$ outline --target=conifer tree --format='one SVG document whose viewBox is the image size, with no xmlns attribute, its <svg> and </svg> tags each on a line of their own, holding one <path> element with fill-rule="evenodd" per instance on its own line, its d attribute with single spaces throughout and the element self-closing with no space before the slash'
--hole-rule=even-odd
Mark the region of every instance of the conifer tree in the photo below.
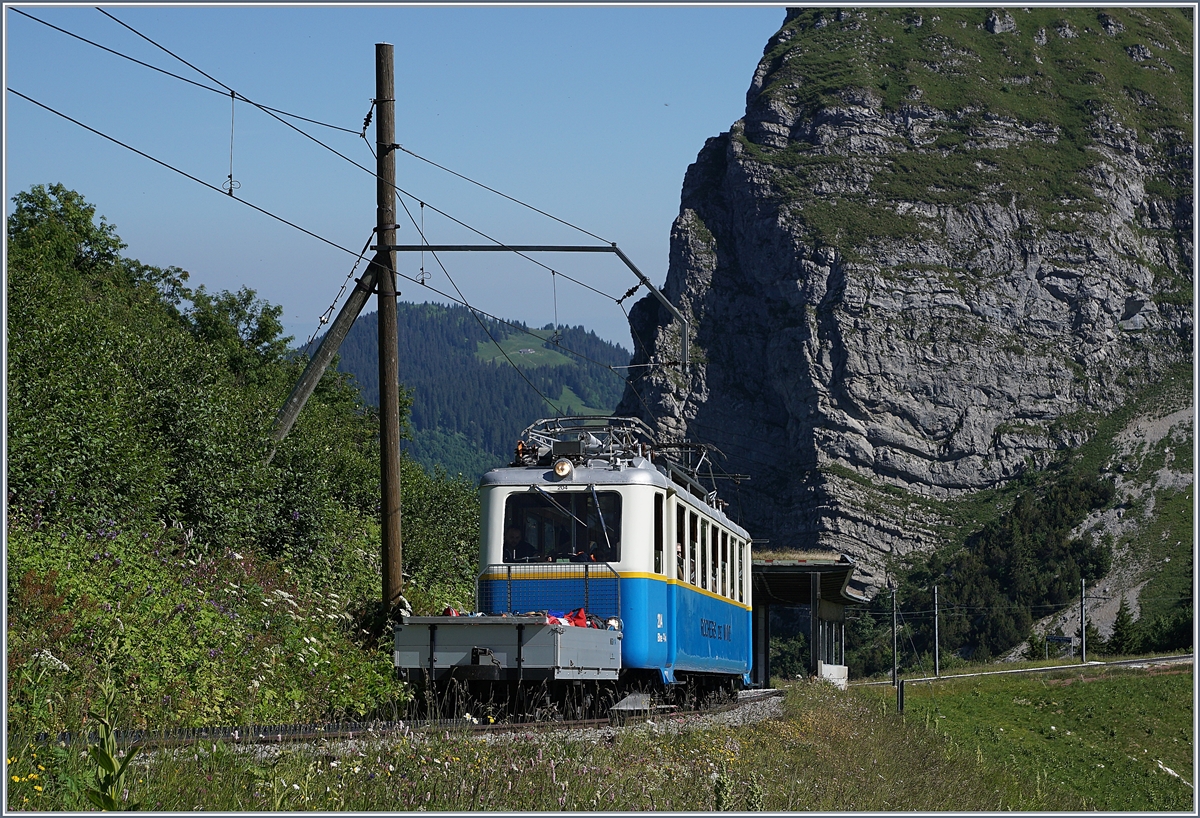
<svg viewBox="0 0 1200 818">
<path fill-rule="evenodd" d="M 1114 623 L 1113 630 L 1107 644 L 1109 653 L 1113 655 L 1128 655 L 1138 652 L 1141 640 L 1137 625 L 1131 614 L 1126 598 L 1123 594 Z"/>
</svg>

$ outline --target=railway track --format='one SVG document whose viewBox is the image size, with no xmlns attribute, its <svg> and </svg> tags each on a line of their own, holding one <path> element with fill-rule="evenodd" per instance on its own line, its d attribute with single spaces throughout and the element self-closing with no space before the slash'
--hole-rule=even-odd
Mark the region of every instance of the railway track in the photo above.
<svg viewBox="0 0 1200 818">
<path fill-rule="evenodd" d="M 277 745 L 384 738 L 408 732 L 443 731 L 482 735 L 522 732 L 592 729 L 635 724 L 666 718 L 682 718 L 726 713 L 756 702 L 784 696 L 784 690 L 742 690 L 736 700 L 700 710 L 685 710 L 660 706 L 644 711 L 623 714 L 618 718 L 481 723 L 479 719 L 423 719 L 335 723 L 186 728 L 167 730 L 117 730 L 115 737 L 119 747 L 139 745 L 146 749 L 176 748 L 194 745 L 222 743 L 235 746 Z M 52 737 L 46 733 L 39 734 L 36 742 L 43 746 L 53 745 L 66 748 L 98 743 L 99 735 L 64 732 Z"/>
</svg>

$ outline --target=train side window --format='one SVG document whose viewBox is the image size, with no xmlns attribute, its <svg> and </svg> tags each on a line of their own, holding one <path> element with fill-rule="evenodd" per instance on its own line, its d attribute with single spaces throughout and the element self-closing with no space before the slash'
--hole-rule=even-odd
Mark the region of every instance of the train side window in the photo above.
<svg viewBox="0 0 1200 818">
<path fill-rule="evenodd" d="M 677 568 L 677 579 L 682 581 L 685 577 L 685 558 L 684 541 L 686 526 L 685 515 L 686 513 L 684 507 L 676 501 L 676 511 L 675 544 Z"/>
<path fill-rule="evenodd" d="M 654 496 L 654 572 L 658 574 L 664 573 L 663 563 L 664 531 L 665 520 L 664 515 L 664 494 L 656 492 Z"/>
<path fill-rule="evenodd" d="M 700 575 L 701 587 L 707 590 L 709 587 L 709 580 L 708 561 L 707 557 L 708 551 L 708 520 L 700 520 L 700 556 L 701 570 Z"/>
<path fill-rule="evenodd" d="M 709 589 L 714 591 L 717 589 L 718 569 L 718 545 L 715 526 L 713 526 L 711 547 L 709 553 L 709 560 L 711 583 Z"/>
<path fill-rule="evenodd" d="M 689 511 L 689 538 L 688 561 L 688 580 L 692 585 L 696 585 L 698 533 L 699 525 L 697 513 Z"/>
<path fill-rule="evenodd" d="M 720 532 L 721 546 L 721 584 L 720 591 L 723 596 L 730 596 L 729 579 L 729 561 L 728 538 L 728 532 L 723 530 Z"/>
<path fill-rule="evenodd" d="M 738 547 L 738 602 L 745 602 L 745 584 L 744 575 L 746 554 L 744 541 L 738 540 Z"/>
<path fill-rule="evenodd" d="M 739 590 L 738 579 L 740 575 L 740 555 L 738 549 L 738 541 L 736 537 L 731 535 L 730 540 L 730 598 L 735 601 L 739 599 Z"/>
</svg>

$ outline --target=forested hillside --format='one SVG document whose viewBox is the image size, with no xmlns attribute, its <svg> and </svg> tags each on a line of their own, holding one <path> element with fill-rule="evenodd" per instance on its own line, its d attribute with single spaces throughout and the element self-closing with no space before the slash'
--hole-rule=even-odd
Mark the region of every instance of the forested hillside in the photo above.
<svg viewBox="0 0 1200 818">
<path fill-rule="evenodd" d="M 288 356 L 290 339 L 281 337 L 280 308 L 261 302 L 248 287 L 236 293 L 189 289 L 185 270 L 152 267 L 125 256 L 117 232 L 77 193 L 55 184 L 16 195 L 8 222 L 7 595 L 8 727 L 29 730 L 77 729 L 107 677 L 119 688 L 123 724 L 160 726 L 309 720 L 387 712 L 406 694 L 392 677 L 390 648 L 375 643 L 380 591 L 378 423 L 345 375 L 328 374 L 268 463 L 273 419 L 305 362 Z M 470 603 L 478 537 L 478 510 L 473 487 L 463 481 L 431 478 L 407 457 L 403 463 L 405 593 L 418 611 Z"/>
<path fill-rule="evenodd" d="M 409 451 L 416 460 L 429 468 L 436 466 L 471 479 L 507 461 L 520 431 L 536 419 L 561 414 L 609 413 L 616 406 L 624 386 L 624 379 L 606 366 L 625 366 L 631 353 L 580 326 L 559 328 L 557 342 L 553 328 L 529 329 L 524 323 L 477 319 L 465 307 L 400 302 L 398 306 L 398 339 L 401 382 L 412 396 Z M 378 405 L 378 316 L 374 312 L 360 315 L 340 348 L 338 370 L 353 375 L 367 404 Z"/>
</svg>

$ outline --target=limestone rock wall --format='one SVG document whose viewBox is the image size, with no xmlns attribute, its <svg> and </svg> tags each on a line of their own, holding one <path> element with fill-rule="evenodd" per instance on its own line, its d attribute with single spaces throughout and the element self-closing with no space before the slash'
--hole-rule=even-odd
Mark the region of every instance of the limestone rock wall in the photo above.
<svg viewBox="0 0 1200 818">
<path fill-rule="evenodd" d="M 1168 125 L 1150 126 L 1099 96 L 1080 124 L 1022 118 L 980 96 L 973 106 L 947 107 L 936 98 L 940 75 L 916 69 L 863 84 L 854 61 L 889 59 L 865 45 L 923 27 L 955 26 L 964 21 L 884 10 L 854 13 L 823 10 L 789 12 L 783 29 L 770 41 L 748 91 L 746 115 L 726 133 L 708 140 L 684 179 L 664 292 L 692 322 L 692 367 L 685 378 L 676 366 L 653 367 L 629 386 L 617 413 L 642 416 L 664 435 L 714 443 L 725 471 L 752 475 L 750 481 L 720 486 L 735 516 L 774 547 L 838 550 L 858 560 L 867 586 L 882 585 L 889 556 L 934 546 L 946 538 L 937 501 L 1001 484 L 1088 438 L 1088 413 L 1110 412 L 1135 388 L 1191 354 L 1193 257 L 1190 188 L 1177 182 L 1191 163 L 1191 143 Z M 1018 14 L 975 9 L 958 11 L 985 38 L 1007 37 L 1047 63 L 1086 37 L 1117 54 L 1130 53 L 1111 40 L 1142 24 L 1134 18 L 1112 35 L 1091 9 L 1060 21 L 1075 38 Z M 646 297 L 630 313 L 637 365 L 679 358 L 680 328 L 658 303 Z M 850 78 L 813 96 L 812 75 L 836 70 Z M 847 60 L 814 55 L 830 36 Z M 952 27 L 942 51 L 971 51 L 951 38 L 965 36 Z M 1188 43 L 1156 43 L 1155 52 L 1177 48 L 1180 66 Z M 920 34 L 931 63 L 939 41 Z M 892 85 L 900 80 L 909 86 L 897 102 Z"/>
</svg>

